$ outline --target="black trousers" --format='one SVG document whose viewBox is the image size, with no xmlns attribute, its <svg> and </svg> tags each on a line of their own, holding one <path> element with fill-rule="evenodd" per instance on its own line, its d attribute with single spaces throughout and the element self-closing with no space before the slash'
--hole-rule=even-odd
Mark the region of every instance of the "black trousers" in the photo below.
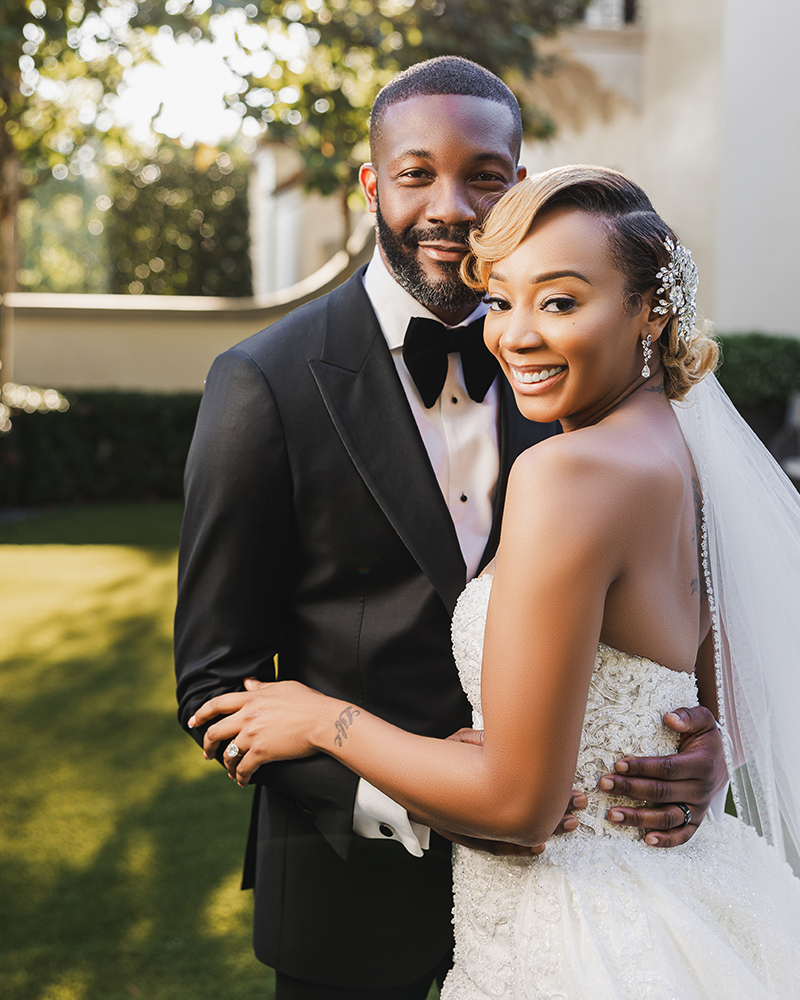
<svg viewBox="0 0 800 1000">
<path fill-rule="evenodd" d="M 452 953 L 449 952 L 432 970 L 415 983 L 398 987 L 376 987 L 360 988 L 329 986 L 307 982 L 276 972 L 275 983 L 275 1000 L 425 1000 L 434 981 L 441 985 L 452 963 Z"/>
</svg>

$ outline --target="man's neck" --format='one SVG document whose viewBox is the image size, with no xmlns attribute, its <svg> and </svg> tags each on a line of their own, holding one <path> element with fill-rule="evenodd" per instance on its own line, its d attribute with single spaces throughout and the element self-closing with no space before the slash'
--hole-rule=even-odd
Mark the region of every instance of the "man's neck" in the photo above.
<svg viewBox="0 0 800 1000">
<path fill-rule="evenodd" d="M 477 298 L 452 311 L 441 309 L 424 302 L 413 296 L 416 300 L 438 319 L 448 326 L 456 326 L 465 320 L 475 309 L 479 301 Z M 381 258 L 387 270 L 394 280 L 403 287 L 402 283 L 398 280 L 379 242 L 378 247 Z"/>
</svg>

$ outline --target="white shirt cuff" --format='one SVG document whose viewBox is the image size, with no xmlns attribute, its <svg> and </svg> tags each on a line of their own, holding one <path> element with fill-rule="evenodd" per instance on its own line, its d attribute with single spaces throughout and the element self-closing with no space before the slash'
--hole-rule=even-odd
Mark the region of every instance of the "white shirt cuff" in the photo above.
<svg viewBox="0 0 800 1000">
<path fill-rule="evenodd" d="M 396 840 L 403 844 L 407 851 L 414 856 L 421 857 L 429 847 L 430 833 L 429 827 L 411 821 L 406 810 L 387 795 L 362 778 L 359 782 L 356 795 L 353 820 L 353 833 L 368 839 Z"/>
</svg>

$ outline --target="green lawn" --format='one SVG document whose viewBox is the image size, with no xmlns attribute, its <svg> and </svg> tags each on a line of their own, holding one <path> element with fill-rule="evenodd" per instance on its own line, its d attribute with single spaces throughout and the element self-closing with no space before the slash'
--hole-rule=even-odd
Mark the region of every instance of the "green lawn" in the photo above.
<svg viewBox="0 0 800 1000">
<path fill-rule="evenodd" d="M 164 1000 L 266 1000 L 272 996 L 272 975 L 251 955 L 250 895 L 238 889 L 251 793 L 228 782 L 216 764 L 207 764 L 176 722 L 171 652 L 171 621 L 174 605 L 179 505 L 162 505 L 77 508 L 0 526 L 0 602 L 4 656 L 0 684 L 4 723 L 0 751 L 4 765 L 0 851 L 0 898 L 4 915 L 0 947 L 0 993 L 7 1000 L 130 1000 L 131 996 Z"/>
<path fill-rule="evenodd" d="M 254 959 L 251 948 L 251 895 L 238 889 L 252 793 L 228 782 L 218 764 L 205 762 L 195 744 L 178 728 L 174 695 L 171 638 L 181 508 L 178 503 L 72 508 L 0 525 L 0 623 L 4 654 L 0 682 L 3 725 L 0 735 L 0 754 L 4 764 L 0 850 L 0 995 L 6 1000 L 220 1000 L 272 1000 L 272 973 Z"/>
</svg>

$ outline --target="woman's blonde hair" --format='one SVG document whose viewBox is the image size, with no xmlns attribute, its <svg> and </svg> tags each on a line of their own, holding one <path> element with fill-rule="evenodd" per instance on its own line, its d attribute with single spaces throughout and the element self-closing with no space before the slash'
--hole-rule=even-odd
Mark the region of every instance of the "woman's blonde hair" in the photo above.
<svg viewBox="0 0 800 1000">
<path fill-rule="evenodd" d="M 678 243 L 677 237 L 656 212 L 644 190 L 622 174 L 609 168 L 571 164 L 531 176 L 516 185 L 494 206 L 481 230 L 475 230 L 470 237 L 471 252 L 461 264 L 461 277 L 470 288 L 486 290 L 493 264 L 510 255 L 526 237 L 534 221 L 543 211 L 560 206 L 570 206 L 600 218 L 606 222 L 609 247 L 615 265 L 626 278 L 626 307 L 638 310 L 644 295 L 660 285 L 656 273 L 670 263 L 670 254 L 664 242 L 667 237 Z M 710 323 L 695 331 L 689 343 L 678 337 L 678 316 L 671 315 L 659 341 L 666 393 L 669 399 L 681 400 L 692 385 L 714 371 L 718 363 L 719 346 L 710 334 Z"/>
</svg>

